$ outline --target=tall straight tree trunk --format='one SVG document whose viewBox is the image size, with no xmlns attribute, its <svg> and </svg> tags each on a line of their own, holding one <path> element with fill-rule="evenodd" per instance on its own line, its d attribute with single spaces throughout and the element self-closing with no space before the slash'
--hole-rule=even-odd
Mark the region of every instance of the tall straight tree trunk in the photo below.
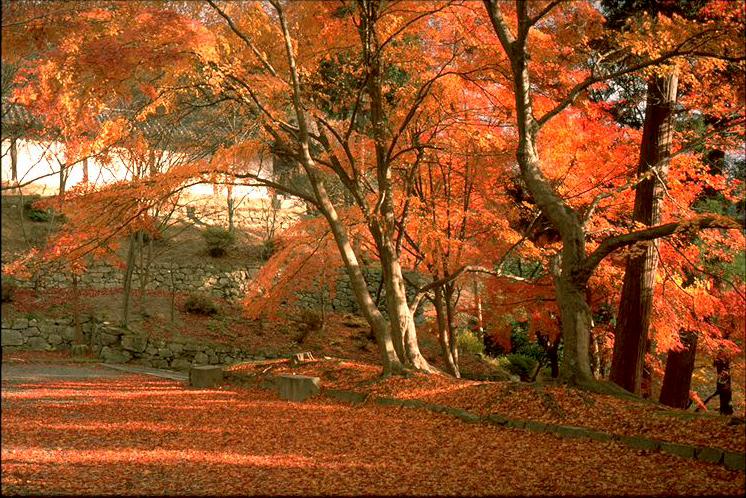
<svg viewBox="0 0 746 498">
<path fill-rule="evenodd" d="M 67 163 L 64 164 L 60 163 L 59 182 L 59 194 L 60 196 L 64 194 L 66 190 L 66 184 L 69 172 Z"/>
<path fill-rule="evenodd" d="M 668 406 L 685 409 L 689 401 L 689 392 L 691 385 L 691 381 L 694 368 L 698 336 L 695 331 L 681 331 L 679 335 L 684 348 L 679 351 L 669 351 L 660 396 L 660 402 Z"/>
<path fill-rule="evenodd" d="M 135 262 L 135 256 L 136 234 L 130 235 L 129 246 L 124 277 L 123 288 L 122 322 L 122 326 L 127 327 L 128 323 L 130 305 L 133 273 Z"/>
<path fill-rule="evenodd" d="M 10 146 L 11 168 L 11 179 L 14 183 L 18 181 L 18 167 L 17 144 L 17 138 L 12 136 Z"/>
<path fill-rule="evenodd" d="M 459 354 L 457 336 L 456 314 L 454 298 L 455 288 L 453 281 L 452 281 L 445 284 L 445 299 L 447 322 L 447 329 L 449 341 L 449 345 L 452 359 L 455 366 L 455 376 L 460 379 L 459 358 Z"/>
<path fill-rule="evenodd" d="M 83 344 L 84 340 L 80 318 L 80 301 L 79 296 L 78 275 L 72 270 L 72 294 L 74 338 L 75 344 Z"/>
<path fill-rule="evenodd" d="M 654 240 L 639 248 L 633 247 L 627 261 L 617 322 L 610 380 L 626 390 L 639 394 L 645 357 L 648 347 L 648 335 L 658 257 L 658 244 Z M 664 193 L 664 182 L 667 175 L 672 135 L 673 112 L 677 97 L 678 74 L 674 73 L 666 77 L 654 77 L 649 81 L 647 89 L 647 102 L 638 170 L 638 176 L 649 175 L 636 186 L 633 219 L 649 226 L 661 223 L 662 200 Z"/>
<path fill-rule="evenodd" d="M 460 376 L 456 362 L 452 354 L 451 345 L 451 336 L 449 332 L 449 328 L 447 318 L 447 313 L 444 301 L 443 290 L 440 286 L 434 289 L 434 305 L 436 313 L 436 321 L 440 346 L 441 350 L 448 372 L 457 378 Z"/>
</svg>

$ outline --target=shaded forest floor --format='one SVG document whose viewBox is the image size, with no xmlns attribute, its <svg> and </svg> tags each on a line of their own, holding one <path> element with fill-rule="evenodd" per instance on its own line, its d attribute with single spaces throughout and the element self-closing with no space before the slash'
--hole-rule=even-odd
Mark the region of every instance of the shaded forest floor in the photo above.
<svg viewBox="0 0 746 498">
<path fill-rule="evenodd" d="M 368 403 L 354 407 L 320 396 L 303 403 L 280 401 L 272 391 L 229 385 L 213 390 L 188 390 L 178 382 L 142 376 L 101 374 L 102 366 L 67 364 L 64 376 L 48 375 L 55 367 L 49 357 L 22 355 L 17 360 L 5 359 L 2 386 L 2 494 L 183 494 L 198 495 L 263 494 L 317 495 L 322 494 L 451 495 L 621 495 L 741 495 L 744 491 L 744 473 L 729 471 L 720 466 L 627 448 L 619 443 L 567 439 L 522 430 L 462 423 L 452 417 L 411 409 L 393 409 Z M 415 385 L 428 389 L 418 377 L 371 384 L 371 389 L 403 395 Z M 361 371 L 361 367 L 340 365 L 330 372 Z M 369 382 L 364 371 L 357 381 Z M 26 375 L 13 375 L 20 368 Z M 324 382 L 332 383 L 327 373 Z"/>
</svg>

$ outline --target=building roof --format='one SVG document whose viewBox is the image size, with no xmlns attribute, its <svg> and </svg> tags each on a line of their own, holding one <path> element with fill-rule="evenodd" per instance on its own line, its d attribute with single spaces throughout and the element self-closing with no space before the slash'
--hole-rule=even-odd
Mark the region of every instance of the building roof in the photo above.
<svg viewBox="0 0 746 498">
<path fill-rule="evenodd" d="M 196 144 L 203 135 L 194 127 L 186 127 L 183 122 L 175 123 L 172 117 L 153 116 L 141 122 L 134 120 L 130 121 L 141 130 L 146 137 L 157 143 L 162 143 L 169 148 L 181 149 Z M 44 123 L 25 106 L 3 99 L 1 108 L 2 126 L 2 137 L 34 138 L 44 129 Z M 122 108 L 112 108 L 99 115 L 96 119 L 101 123 L 119 116 L 134 117 L 135 111 Z"/>
</svg>

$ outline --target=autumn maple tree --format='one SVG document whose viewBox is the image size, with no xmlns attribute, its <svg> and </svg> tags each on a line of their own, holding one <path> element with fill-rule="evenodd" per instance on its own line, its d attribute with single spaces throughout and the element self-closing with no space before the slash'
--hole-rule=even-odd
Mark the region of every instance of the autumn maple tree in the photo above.
<svg viewBox="0 0 746 498">
<path fill-rule="evenodd" d="M 475 293 L 503 329 L 509 328 L 508 316 L 525 319 L 551 348 L 564 341 L 563 379 L 582 385 L 595 384 L 589 358 L 591 341 L 612 330 L 611 320 L 593 324 L 600 309 L 618 309 L 613 379 L 627 389 L 637 390 L 651 322 L 659 352 L 680 346 L 679 331 L 696 326 L 710 327 L 713 351 L 718 340 L 715 321 L 727 322 L 726 304 L 739 297 L 703 279 L 662 296 L 652 287 L 658 258 L 670 285 L 700 259 L 696 241 L 718 249 L 726 261 L 742 241 L 742 225 L 732 217 L 696 208 L 709 185 L 735 200 L 739 185 L 726 185 L 726 174 L 705 170 L 699 145 L 728 152 L 743 138 L 743 89 L 731 75 L 743 73 L 743 9 L 728 2 L 706 2 L 694 17 L 641 11 L 612 27 L 594 2 L 393 2 L 366 0 L 338 2 L 133 2 L 69 3 L 69 8 L 39 13 L 39 5 L 14 6 L 14 22 L 3 26 L 3 37 L 30 56 L 18 63 L 14 101 L 45 117 L 46 127 L 63 130 L 73 158 L 118 146 L 140 161 L 168 147 L 141 133 L 144 124 L 160 120 L 195 131 L 187 160 L 106 186 L 75 188 L 64 196 L 72 222 L 54 245 L 53 253 L 72 259 L 105 251 L 106 241 L 154 230 L 158 211 L 167 210 L 181 190 L 192 184 L 263 186 L 304 201 L 316 218 L 289 231 L 252 291 L 280 303 L 292 290 L 293 276 L 307 269 L 306 285 L 332 281 L 334 263 L 346 271 L 359 309 L 376 337 L 384 374 L 410 369 L 435 371 L 420 352 L 414 316 L 424 298 L 434 302 L 438 334 L 449 373 L 459 375 L 455 340 L 459 313 L 471 311 L 458 297 L 469 281 L 480 280 Z M 642 133 L 618 115 L 625 85 L 642 81 L 647 91 L 647 113 Z M 695 292 L 711 306 L 697 310 L 688 324 L 670 320 Z M 371 293 L 364 270 L 373 260 L 384 278 L 382 303 Z M 271 155 L 292 174 L 271 176 L 257 167 L 257 158 Z M 408 297 L 405 273 L 409 268 L 428 275 Z"/>
<path fill-rule="evenodd" d="M 513 6 L 486 0 L 485 5 L 494 33 L 498 38 L 512 78 L 510 82 L 515 96 L 517 139 L 516 156 L 522 180 L 542 213 L 559 233 L 563 247 L 551 263 L 565 347 L 563 377 L 576 383 L 589 384 L 593 379 L 588 360 L 589 338 L 592 327 L 592 313 L 586 297 L 589 279 L 600 262 L 613 252 L 628 246 L 681 232 L 709 228 L 739 228 L 740 224 L 730 219 L 715 215 L 686 218 L 593 241 L 594 249 L 588 253 L 587 216 L 593 213 L 602 197 L 580 210 L 562 197 L 555 186 L 548 180 L 540 153 L 539 144 L 541 130 L 568 109 L 578 105 L 591 87 L 616 77 L 642 70 L 652 71 L 661 64 L 675 64 L 677 57 L 697 56 L 738 60 L 744 58 L 738 40 L 738 14 L 702 24 L 687 23 L 679 18 L 680 27 L 672 22 L 668 27 L 675 27 L 667 37 L 652 37 L 650 32 L 654 25 L 649 21 L 641 23 L 638 30 L 631 30 L 627 36 L 617 36 L 615 47 L 609 52 L 598 56 L 590 65 L 576 64 L 574 72 L 568 67 L 564 76 L 569 80 L 566 88 L 551 87 L 538 94 L 531 81 L 543 82 L 533 76 L 539 71 L 537 56 L 537 50 L 549 48 L 554 49 L 556 58 L 563 46 L 562 28 L 578 16 L 597 21 L 596 28 L 592 21 L 584 23 L 585 32 L 575 31 L 585 42 L 578 39 L 564 58 L 581 57 L 593 53 L 590 41 L 603 36 L 599 13 L 589 5 L 548 2 L 531 4 L 518 0 Z M 606 69 L 607 62 L 626 63 L 621 69 Z M 534 39 L 540 48 L 534 48 Z"/>
</svg>

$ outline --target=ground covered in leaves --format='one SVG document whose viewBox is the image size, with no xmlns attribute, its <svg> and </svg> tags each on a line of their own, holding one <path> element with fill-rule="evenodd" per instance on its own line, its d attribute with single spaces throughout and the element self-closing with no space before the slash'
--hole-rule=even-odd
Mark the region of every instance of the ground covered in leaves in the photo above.
<svg viewBox="0 0 746 498">
<path fill-rule="evenodd" d="M 55 364 L 47 363 L 4 364 L 2 399 L 2 494 L 188 494 L 192 495 L 269 494 L 315 495 L 322 494 L 452 495 L 511 494 L 571 495 L 632 494 L 741 494 L 744 490 L 743 473 L 728 471 L 724 468 L 656 453 L 646 454 L 615 443 L 560 439 L 553 435 L 463 423 L 448 417 L 419 410 L 386 408 L 370 404 L 355 407 L 319 397 L 304 403 L 284 402 L 270 391 L 229 386 L 214 390 L 193 390 L 169 380 L 133 375 L 111 376 L 110 371 L 94 365 L 63 365 L 66 373 L 54 378 Z"/>
<path fill-rule="evenodd" d="M 559 385 L 534 385 L 516 382 L 483 382 L 455 379 L 447 376 L 414 374 L 408 377 L 396 377 L 380 380 L 381 368 L 373 365 L 350 361 L 330 359 L 293 367 L 286 361 L 257 365 L 248 364 L 234 367 L 233 372 L 243 372 L 246 376 L 286 373 L 319 376 L 324 387 L 354 391 L 369 395 L 421 400 L 431 403 L 459 408 L 484 416 L 495 413 L 511 418 L 590 428 L 612 434 L 644 437 L 677 443 L 716 447 L 732 451 L 746 451 L 746 437 L 743 420 L 720 416 L 715 413 L 697 414 L 687 411 L 671 409 L 650 401 L 623 399 L 614 396 L 595 394 Z"/>
</svg>

